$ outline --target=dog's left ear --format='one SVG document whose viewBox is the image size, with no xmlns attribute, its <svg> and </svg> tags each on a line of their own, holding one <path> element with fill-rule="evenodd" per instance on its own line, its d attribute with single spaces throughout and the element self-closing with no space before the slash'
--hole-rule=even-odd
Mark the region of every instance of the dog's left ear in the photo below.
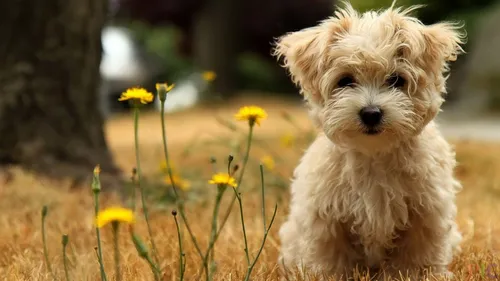
<svg viewBox="0 0 500 281">
<path fill-rule="evenodd" d="M 425 26 L 423 33 L 426 43 L 425 55 L 430 59 L 436 62 L 445 63 L 456 60 L 458 55 L 465 53 L 461 46 L 465 43 L 465 33 L 461 31 L 462 26 L 451 22 L 443 22 L 427 26 Z"/>
<path fill-rule="evenodd" d="M 429 123 L 436 116 L 440 109 L 441 105 L 444 100 L 442 95 L 446 93 L 446 82 L 447 76 L 442 75 L 449 70 L 449 62 L 456 60 L 458 55 L 465 53 L 461 46 L 465 43 L 465 33 L 460 31 L 462 27 L 460 25 L 448 22 L 444 22 L 426 26 L 424 27 L 423 34 L 425 41 L 425 49 L 422 59 L 428 66 L 427 70 L 429 75 L 433 75 L 436 89 L 440 94 L 433 97 L 430 104 L 424 119 L 424 124 Z"/>
</svg>

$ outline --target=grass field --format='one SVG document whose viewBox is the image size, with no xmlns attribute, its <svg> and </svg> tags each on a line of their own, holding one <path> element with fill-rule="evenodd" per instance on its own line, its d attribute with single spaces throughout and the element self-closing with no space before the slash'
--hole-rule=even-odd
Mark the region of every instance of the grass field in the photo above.
<svg viewBox="0 0 500 281">
<path fill-rule="evenodd" d="M 253 103 L 267 110 L 269 118 L 256 128 L 250 161 L 241 187 L 250 254 L 256 254 L 262 239 L 263 231 L 261 215 L 259 160 L 265 156 L 274 160 L 276 167 L 265 167 L 267 220 L 269 221 L 274 204 L 279 203 L 276 220 L 252 276 L 252 280 L 277 280 L 276 260 L 279 247 L 277 232 L 286 215 L 288 195 L 286 185 L 293 169 L 310 139 L 311 127 L 306 114 L 297 104 L 268 99 L 241 100 L 217 109 L 197 109 L 167 116 L 167 134 L 174 164 L 191 186 L 186 195 L 189 199 L 186 207 L 189 223 L 204 250 L 208 241 L 215 187 L 207 182 L 214 170 L 225 172 L 228 153 L 234 154 L 236 163 L 240 162 L 248 128 L 244 122 L 237 123 L 231 118 L 241 105 Z M 69 181 L 55 181 L 30 175 L 12 168 L 10 175 L 0 177 L 0 275 L 2 280 L 52 280 L 44 264 L 40 214 L 43 204 L 49 207 L 47 222 L 47 242 L 51 264 L 59 280 L 64 280 L 61 235 L 69 234 L 69 273 L 71 280 L 99 280 L 99 267 L 94 249 L 96 245 L 91 187 L 84 186 L 79 189 L 70 188 Z M 495 253 L 500 247 L 500 227 L 497 223 L 500 211 L 500 144 L 482 143 L 450 140 L 455 144 L 459 163 L 456 172 L 464 187 L 458 198 L 459 211 L 458 222 L 464 237 L 463 250 L 450 267 L 458 280 L 500 280 L 499 260 Z M 176 227 L 171 211 L 174 207 L 169 200 L 169 185 L 162 183 L 165 176 L 160 170 L 162 152 L 159 114 L 148 113 L 141 117 L 140 134 L 142 169 L 147 182 L 151 224 L 160 257 L 160 266 L 164 274 L 163 280 L 178 280 L 179 266 L 179 253 Z M 215 248 L 216 272 L 213 280 L 243 280 L 246 268 L 243 239 L 238 209 L 235 208 Z M 133 142 L 133 124 L 130 115 L 113 118 L 106 126 L 107 138 L 118 165 L 126 172 L 136 166 Z M 153 280 L 153 276 L 146 262 L 139 257 L 126 231 L 122 229 L 120 239 L 123 280 Z M 201 263 L 188 236 L 184 233 L 184 243 L 187 263 L 186 280 L 195 280 Z M 113 253 L 111 227 L 102 228 L 105 266 L 109 280 L 113 280 Z M 134 228 L 144 241 L 148 241 L 146 226 L 140 211 Z M 100 201 L 103 207 L 120 204 L 116 196 L 103 194 Z M 222 205 L 224 212 L 232 195 L 227 192 Z M 284 112 L 298 120 L 293 124 L 282 116 Z M 217 157 L 215 168 L 208 162 L 211 156 Z M 235 123 L 222 125 L 216 117 Z"/>
</svg>

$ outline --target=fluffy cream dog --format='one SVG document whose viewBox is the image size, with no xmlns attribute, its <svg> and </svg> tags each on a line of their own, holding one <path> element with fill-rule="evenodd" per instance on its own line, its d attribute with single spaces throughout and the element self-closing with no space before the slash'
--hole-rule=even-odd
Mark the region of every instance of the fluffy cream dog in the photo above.
<svg viewBox="0 0 500 281">
<path fill-rule="evenodd" d="M 448 63 L 463 51 L 461 47 L 464 37 L 455 23 L 440 23 L 427 26 L 409 15 L 416 7 L 403 10 L 394 6 L 382 11 L 359 14 L 348 4 L 337 10 L 334 16 L 313 27 L 284 35 L 276 42 L 275 55 L 284 59 L 284 65 L 308 102 L 311 117 L 322 131 L 308 149 L 296 169 L 291 187 L 291 204 L 289 216 L 279 232 L 282 245 L 279 263 L 285 271 L 297 269 L 322 276 L 353 277 L 353 268 L 363 268 L 393 277 L 405 276 L 422 277 L 427 272 L 449 275 L 447 268 L 462 239 L 455 222 L 456 211 L 455 196 L 462 186 L 454 177 L 455 154 L 438 130 L 433 120 L 439 111 L 443 101 Z"/>
</svg>

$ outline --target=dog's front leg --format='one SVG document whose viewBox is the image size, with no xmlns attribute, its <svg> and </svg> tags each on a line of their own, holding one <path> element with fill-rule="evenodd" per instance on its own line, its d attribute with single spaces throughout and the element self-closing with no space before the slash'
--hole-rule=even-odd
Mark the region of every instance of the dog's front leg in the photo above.
<svg viewBox="0 0 500 281">
<path fill-rule="evenodd" d="M 449 217 L 440 217 L 435 214 L 425 217 L 419 217 L 413 220 L 412 227 L 403 234 L 397 248 L 391 256 L 390 268 L 385 272 L 392 277 L 408 276 L 413 280 L 420 280 L 428 275 L 452 277 L 452 275 L 447 268 L 453 257 L 453 251 L 461 237 L 455 222 Z"/>
<path fill-rule="evenodd" d="M 297 277 L 308 280 L 310 276 L 314 280 L 327 280 L 332 277 L 336 277 L 339 280 L 346 280 L 352 275 L 352 271 L 355 266 L 354 260 L 354 252 L 340 224 L 336 225 L 325 221 L 317 217 L 311 220 L 304 220 L 304 216 L 296 217 L 291 215 L 289 219 L 280 229 L 281 249 L 279 264 L 280 268 L 285 280 L 293 280 Z"/>
</svg>

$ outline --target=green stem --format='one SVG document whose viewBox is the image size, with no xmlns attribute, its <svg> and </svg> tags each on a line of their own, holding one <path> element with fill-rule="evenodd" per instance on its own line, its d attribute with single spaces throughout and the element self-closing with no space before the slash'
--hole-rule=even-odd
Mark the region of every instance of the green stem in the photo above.
<svg viewBox="0 0 500 281">
<path fill-rule="evenodd" d="M 161 271 L 148 254 L 146 257 L 146 260 L 150 266 L 153 273 L 155 277 L 155 280 L 157 281 L 161 280 Z"/>
<path fill-rule="evenodd" d="M 120 260 L 119 241 L 119 235 L 118 231 L 119 227 L 119 223 L 117 221 L 113 221 L 112 224 L 113 235 L 114 243 L 114 253 L 115 271 L 116 281 L 120 281 L 122 280 L 120 264 Z"/>
<path fill-rule="evenodd" d="M 184 209 L 184 205 L 177 191 L 177 188 L 173 178 L 173 175 L 169 159 L 169 155 L 168 151 L 166 131 L 164 114 L 165 116 L 164 107 L 165 100 L 161 100 L 161 104 L 160 115 L 162 131 L 162 138 L 164 154 L 167 165 L 167 169 L 170 180 L 173 190 L 174 190 L 175 200 L 178 210 L 189 234 L 192 242 L 194 245 L 199 256 L 201 260 L 204 260 L 204 256 L 198 243 L 193 233 L 186 217 Z"/>
<path fill-rule="evenodd" d="M 133 242 L 140 257 L 147 261 L 151 269 L 153 274 L 156 281 L 160 281 L 161 279 L 161 271 L 151 258 L 151 256 L 149 255 L 147 246 L 144 244 L 140 238 L 134 234 L 134 231 L 132 226 L 130 226 L 129 229 L 131 236 Z"/>
<path fill-rule="evenodd" d="M 262 212 L 263 226 L 264 234 L 263 239 L 257 254 L 251 264 L 249 264 L 247 272 L 245 277 L 245 281 L 249 281 L 250 279 L 251 274 L 256 263 L 259 258 L 264 246 L 266 242 L 269 231 L 273 224 L 277 211 L 277 205 L 275 205 L 274 211 L 269 225 L 268 227 L 266 223 L 265 212 L 265 190 L 264 179 L 263 166 L 261 163 L 260 167 L 261 183 L 261 192 L 262 208 Z"/>
<path fill-rule="evenodd" d="M 248 161 L 250 152 L 253 135 L 253 125 L 250 125 L 250 127 L 247 142 L 247 146 L 245 155 L 241 170 L 239 180 L 238 178 L 237 186 L 234 190 L 239 191 L 243 177 Z M 219 231 L 220 232 L 224 226 L 231 212 L 233 206 L 237 198 L 236 194 L 236 192 L 234 197 L 233 197 L 229 207 L 228 208 L 223 218 Z"/>
<path fill-rule="evenodd" d="M 207 254 L 202 257 L 203 262 L 203 266 L 207 267 L 208 254 L 214 246 L 231 213 L 232 208 L 237 198 L 236 193 L 232 199 L 230 205 L 227 209 L 222 220 L 219 228 L 215 235 L 214 240 L 210 243 L 208 247 Z M 253 135 L 253 126 L 251 123 L 249 130 L 249 134 L 248 134 L 246 151 L 240 174 L 235 191 L 238 191 L 240 187 L 245 169 L 246 168 L 249 157 L 251 146 Z M 198 277 L 201 273 L 201 268 L 198 275 Z"/>
<path fill-rule="evenodd" d="M 63 243 L 62 241 L 63 249 L 63 263 L 66 280 L 66 281 L 70 281 L 68 268 L 67 259 L 66 249 L 68 241 L 68 236 L 66 235 L 64 236 L 63 237 Z"/>
<path fill-rule="evenodd" d="M 45 261 L 47 268 L 51 275 L 53 280 L 57 280 L 57 279 L 52 269 L 50 261 L 49 262 L 48 252 L 46 240 L 46 234 L 45 225 L 46 217 L 48 213 L 48 209 L 47 206 L 43 206 L 42 211 L 42 216 L 41 220 L 42 226 L 42 234 L 43 250 Z"/>
<path fill-rule="evenodd" d="M 269 231 L 273 224 L 276 216 L 277 210 L 277 205 L 275 205 L 274 211 L 269 225 L 265 230 L 263 240 L 260 247 L 258 252 L 252 263 L 248 268 L 247 273 L 245 277 L 245 281 L 249 281 L 250 279 L 250 277 L 254 267 L 260 256 L 267 239 L 267 237 L 269 233 Z"/>
<path fill-rule="evenodd" d="M 101 281 L 107 281 L 107 277 L 105 272 L 103 260 L 102 255 L 102 249 L 100 233 L 100 229 L 96 226 L 97 246 L 97 251 L 98 260 L 100 267 L 100 269 Z M 97 217 L 99 210 L 99 191 L 94 191 L 94 201 L 95 217 Z"/>
<path fill-rule="evenodd" d="M 220 208 L 220 204 L 224 193 L 226 189 L 226 188 L 225 184 L 224 186 L 218 186 L 217 189 L 217 193 L 215 201 L 215 204 L 212 217 L 212 225 L 210 237 L 209 242 L 209 244 L 212 244 L 216 236 L 217 230 L 217 220 Z M 206 254 L 210 257 L 211 262 L 213 265 L 215 258 L 214 247 L 211 248 L 213 249 L 209 250 L 208 250 Z M 213 269 L 209 273 L 210 278 L 206 279 L 211 280 L 214 273 Z"/>
<path fill-rule="evenodd" d="M 243 177 L 249 158 L 249 157 L 251 146 L 253 135 L 253 130 L 254 126 L 250 125 L 247 143 L 246 151 L 241 170 L 240 171 L 240 175 L 237 182 L 237 186 L 234 190 L 239 191 Z M 229 207 L 226 212 L 220 227 L 218 231 L 222 230 L 222 229 L 226 222 L 231 212 L 233 206 L 237 198 L 236 194 L 236 192 L 234 197 L 233 197 Z"/>
<path fill-rule="evenodd" d="M 238 194 L 236 189 L 234 189 L 235 195 L 238 201 L 239 205 L 240 212 L 240 216 L 242 228 L 243 235 L 244 239 L 245 249 L 244 249 L 247 262 L 247 265 L 250 266 L 250 259 L 248 245 L 246 231 L 244 219 L 243 209 L 241 197 L 241 194 Z"/>
<path fill-rule="evenodd" d="M 254 140 L 253 138 L 254 145 L 257 145 L 266 150 L 273 151 L 273 149 L 269 144 L 269 143 L 264 140 L 259 139 L 255 138 Z M 223 125 L 228 126 L 224 123 L 223 118 L 216 116 L 216 120 Z M 245 134 L 245 132 L 243 132 L 239 129 L 241 128 L 234 127 L 234 130 L 231 129 L 231 131 L 236 131 L 240 134 Z M 277 153 L 273 155 L 276 159 L 281 161 L 282 159 L 278 153 Z M 219 142 L 226 147 L 227 145 L 227 141 L 226 143 L 223 139 Z M 218 136 L 215 134 L 211 134 L 209 135 Z"/>
<path fill-rule="evenodd" d="M 265 191 L 263 166 L 262 163 L 259 168 L 260 168 L 261 184 L 261 191 L 262 209 L 263 228 L 263 229 L 265 232 L 267 227 L 265 213 L 266 213 L 265 208 Z"/>
<path fill-rule="evenodd" d="M 246 152 L 241 170 L 239 179 L 238 180 L 236 189 L 239 190 L 243 177 L 248 161 L 251 147 L 253 135 L 253 131 L 254 125 L 252 124 L 250 124 L 248 137 L 247 142 Z"/>
<path fill-rule="evenodd" d="M 141 202 L 142 206 L 146 223 L 149 236 L 151 243 L 154 260 L 158 263 L 159 262 L 156 245 L 154 241 L 152 232 L 149 220 L 149 213 L 145 198 L 144 190 L 142 186 L 142 175 L 140 163 L 139 142 L 138 130 L 139 114 L 139 108 L 136 106 L 134 109 L 134 129 L 135 143 L 136 161 L 137 175 L 139 190 L 140 188 Z"/>
<path fill-rule="evenodd" d="M 131 196 L 131 208 L 135 213 L 136 207 L 136 194 L 137 184 L 135 178 L 136 169 L 133 169 L 133 174 L 131 177 L 131 190 L 130 188 Z M 134 172 L 135 170 L 135 174 Z"/>
<path fill-rule="evenodd" d="M 134 141 L 135 147 L 136 165 L 140 162 L 138 148 L 138 130 L 139 110 L 137 107 L 137 105 L 133 104 L 134 108 L 133 114 L 134 116 Z M 132 200 L 131 204 L 131 208 L 134 212 L 136 211 L 136 207 L 137 187 L 134 181 L 135 180 L 132 180 L 131 193 Z M 137 174 L 140 168 L 136 166 L 135 173 L 136 174 Z M 139 183 L 137 184 L 140 184 L 140 178 L 141 176 L 139 174 Z M 134 174 L 133 172 L 132 179 L 134 179 Z"/>
<path fill-rule="evenodd" d="M 183 281 L 184 277 L 184 271 L 185 269 L 183 256 L 184 256 L 182 244 L 182 240 L 181 235 L 179 224 L 175 213 L 174 216 L 174 221 L 175 221 L 178 238 L 179 248 L 179 268 L 180 272 L 179 277 L 179 281 Z"/>
</svg>

